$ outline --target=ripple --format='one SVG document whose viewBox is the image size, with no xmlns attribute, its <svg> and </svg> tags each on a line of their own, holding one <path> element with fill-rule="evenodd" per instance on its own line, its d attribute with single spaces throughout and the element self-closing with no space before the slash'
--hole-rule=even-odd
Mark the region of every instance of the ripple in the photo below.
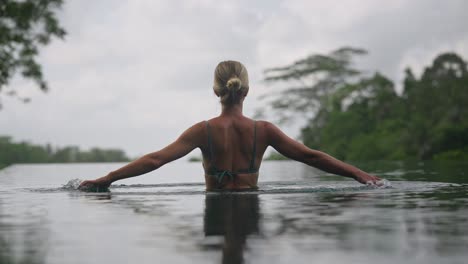
<svg viewBox="0 0 468 264">
<path fill-rule="evenodd" d="M 123 184 L 111 185 L 107 194 L 118 195 L 189 195 L 212 194 L 220 193 L 225 194 L 284 194 L 317 193 L 337 193 L 341 192 L 345 193 L 354 192 L 427 192 L 442 188 L 463 187 L 461 184 L 433 182 L 405 181 L 394 181 L 391 183 L 384 179 L 379 185 L 363 185 L 353 181 L 337 181 L 325 182 L 328 184 L 321 184 L 317 182 L 307 181 L 282 181 L 262 182 L 258 184 L 258 189 L 234 191 L 227 190 L 223 191 L 205 191 L 205 184 L 201 182 L 195 183 L 172 183 L 150 184 Z M 72 179 L 62 186 L 57 188 L 25 188 L 24 190 L 43 193 L 66 192 L 86 193 L 77 189 L 82 181 L 81 179 Z M 87 194 L 97 194 L 92 192 L 87 192 Z"/>
<path fill-rule="evenodd" d="M 258 189 L 237 191 L 205 191 L 205 184 L 201 182 L 195 183 L 172 183 L 150 184 L 125 184 L 111 185 L 108 193 L 115 195 L 193 195 L 219 193 L 228 194 L 242 194 L 246 193 L 251 194 L 287 194 L 310 193 L 327 193 L 350 192 L 414 192 L 412 191 L 421 192 L 432 191 L 444 187 L 460 187 L 460 184 L 433 182 L 401 181 L 394 181 L 391 183 L 385 179 L 379 186 L 373 185 L 364 185 L 351 181 L 348 182 L 344 181 L 327 181 L 326 185 L 311 181 L 283 181 L 263 182 L 259 183 Z M 69 192 L 84 193 L 77 189 L 82 181 L 81 179 L 72 179 L 59 188 L 26 188 L 27 191 L 48 193 L 53 192 Z"/>
</svg>

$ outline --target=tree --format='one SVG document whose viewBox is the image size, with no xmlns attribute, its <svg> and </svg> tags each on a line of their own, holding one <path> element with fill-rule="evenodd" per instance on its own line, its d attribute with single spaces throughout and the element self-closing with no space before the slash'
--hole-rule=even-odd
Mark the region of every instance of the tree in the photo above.
<svg viewBox="0 0 468 264">
<path fill-rule="evenodd" d="M 413 134 L 411 147 L 413 152 L 420 158 L 426 159 L 445 151 L 450 151 L 456 148 L 461 149 L 465 148 L 468 152 L 468 124 L 466 117 L 468 114 L 468 71 L 466 62 L 459 56 L 453 53 L 445 53 L 436 57 L 431 66 L 427 67 L 419 80 L 407 75 L 405 79 L 404 96 L 407 98 L 406 102 L 408 114 L 411 122 Z"/>
<path fill-rule="evenodd" d="M 5 86 L 9 83 L 10 79 L 19 71 L 23 77 L 30 79 L 36 82 L 42 91 L 47 91 L 48 85 L 44 79 L 41 66 L 36 60 L 40 47 L 48 44 L 53 37 L 63 38 L 66 33 L 57 20 L 55 11 L 61 8 L 64 0 L 0 0 L 0 96 L 3 94 L 16 97 L 25 102 L 29 102 L 29 98 L 23 98 L 14 90 L 4 91 Z"/>
<path fill-rule="evenodd" d="M 455 53 L 445 53 L 436 57 L 431 65 L 425 69 L 420 77 L 415 76 L 409 68 L 405 70 L 404 88 L 401 96 L 396 93 L 393 82 L 378 72 L 368 77 L 349 67 L 351 60 L 341 60 L 336 65 L 330 56 L 315 55 L 282 68 L 276 68 L 272 71 L 282 73 L 266 79 L 272 81 L 282 81 L 318 75 L 314 83 L 302 89 L 289 88 L 283 92 L 283 97 L 274 99 L 272 108 L 288 111 L 295 114 L 300 110 L 306 111 L 310 118 L 301 131 L 302 140 L 307 146 L 324 151 L 344 160 L 383 160 L 468 159 L 468 98 L 468 72 L 467 63 Z M 325 62 L 319 67 L 303 66 L 307 60 Z M 305 105 L 308 101 L 316 105 Z M 281 109 L 274 104 L 279 103 Z"/>
<path fill-rule="evenodd" d="M 0 136 L 0 169 L 11 164 L 20 163 L 40 163 L 57 162 L 61 163 L 80 162 L 124 162 L 129 160 L 124 151 L 117 149 L 109 149 L 93 148 L 88 151 L 82 151 L 76 146 L 68 146 L 60 148 L 53 148 L 50 144 L 42 145 L 38 145 L 27 142 L 13 142 L 11 137 L 7 136 Z"/>
<path fill-rule="evenodd" d="M 331 106 L 330 95 L 348 84 L 351 79 L 358 76 L 362 73 L 352 66 L 352 60 L 354 56 L 368 54 L 364 49 L 348 47 L 344 47 L 333 51 L 326 55 L 318 54 L 314 54 L 283 67 L 278 67 L 270 68 L 265 70 L 265 81 L 269 83 L 276 82 L 286 82 L 289 84 L 296 83 L 280 92 L 270 103 L 271 108 L 277 115 L 280 123 L 288 120 L 292 117 L 299 113 L 305 113 L 307 118 L 311 118 L 317 115 L 319 110 L 324 110 Z"/>
<path fill-rule="evenodd" d="M 398 117 L 401 110 L 400 101 L 394 89 L 393 81 L 376 72 L 372 77 L 361 79 L 355 83 L 346 85 L 331 95 L 334 107 L 328 112 L 326 120 L 320 116 L 312 118 L 302 130 L 302 137 L 306 145 L 313 148 L 320 149 L 333 154 L 341 159 L 374 159 L 378 157 L 393 157 L 398 155 L 394 153 L 395 147 L 399 145 L 399 137 L 392 135 L 391 131 L 402 126 L 402 122 Z"/>
</svg>

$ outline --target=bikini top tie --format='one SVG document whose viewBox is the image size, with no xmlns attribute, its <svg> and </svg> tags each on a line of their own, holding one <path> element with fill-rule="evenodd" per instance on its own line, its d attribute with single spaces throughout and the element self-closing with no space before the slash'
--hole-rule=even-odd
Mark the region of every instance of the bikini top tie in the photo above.
<svg viewBox="0 0 468 264">
<path fill-rule="evenodd" d="M 214 164 L 207 170 L 205 168 L 205 174 L 214 177 L 217 181 L 219 187 L 221 187 L 224 177 L 228 177 L 232 182 L 237 174 L 251 174 L 258 173 L 258 168 L 255 168 L 256 146 L 256 136 L 257 132 L 256 125 L 256 121 L 254 121 L 254 140 L 250 165 L 248 169 L 234 171 L 218 169 Z M 211 129 L 208 121 L 206 121 L 207 134 L 208 140 L 208 144 L 210 156 L 211 162 L 214 156 L 213 151 Z"/>
</svg>

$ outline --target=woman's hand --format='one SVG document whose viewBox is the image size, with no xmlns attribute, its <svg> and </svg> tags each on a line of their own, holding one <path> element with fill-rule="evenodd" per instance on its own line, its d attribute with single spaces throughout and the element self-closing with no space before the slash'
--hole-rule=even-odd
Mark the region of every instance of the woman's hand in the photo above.
<svg viewBox="0 0 468 264">
<path fill-rule="evenodd" d="M 107 176 L 106 176 L 93 180 L 86 180 L 81 183 L 78 188 L 79 190 L 93 192 L 100 192 L 107 191 L 109 186 L 110 186 L 111 182 Z"/>
<path fill-rule="evenodd" d="M 379 186 L 383 184 L 381 182 L 380 184 L 381 178 L 377 177 L 378 176 L 371 175 L 362 171 L 359 174 L 354 177 L 355 180 L 363 184 L 369 185 L 372 186 Z"/>
</svg>

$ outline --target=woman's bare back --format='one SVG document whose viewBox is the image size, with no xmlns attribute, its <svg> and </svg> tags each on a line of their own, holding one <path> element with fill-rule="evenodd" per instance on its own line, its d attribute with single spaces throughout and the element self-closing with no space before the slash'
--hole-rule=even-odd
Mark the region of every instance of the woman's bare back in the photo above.
<svg viewBox="0 0 468 264">
<path fill-rule="evenodd" d="M 205 132 L 206 144 L 202 147 L 203 159 L 207 189 L 235 189 L 254 188 L 257 186 L 258 172 L 267 145 L 263 135 L 263 122 L 250 119 L 243 116 L 220 116 L 207 121 Z"/>
</svg>

